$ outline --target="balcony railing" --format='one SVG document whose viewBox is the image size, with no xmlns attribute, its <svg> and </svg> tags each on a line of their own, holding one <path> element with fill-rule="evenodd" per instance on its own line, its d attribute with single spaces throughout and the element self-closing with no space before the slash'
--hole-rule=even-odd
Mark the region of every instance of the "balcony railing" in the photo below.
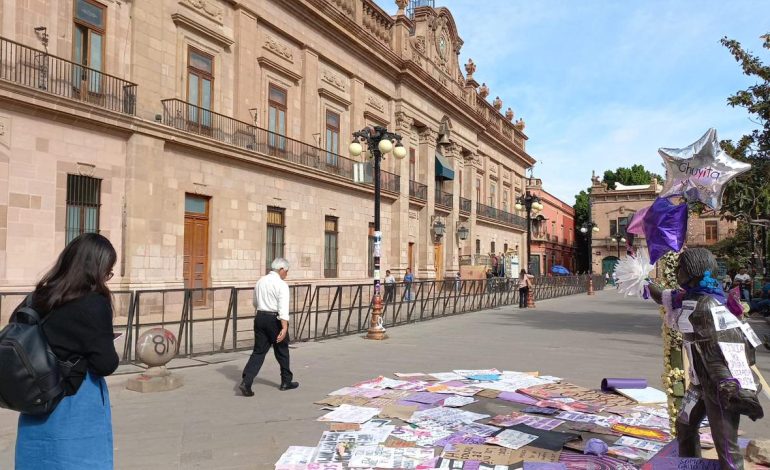
<svg viewBox="0 0 770 470">
<path fill-rule="evenodd" d="M 441 190 L 437 187 L 435 190 L 435 204 L 441 206 L 446 207 L 451 209 L 453 205 L 453 197 L 452 193 L 448 193 Z"/>
<path fill-rule="evenodd" d="M 204 136 L 226 144 L 278 158 L 332 175 L 336 175 L 348 180 L 353 180 L 353 165 L 357 162 L 337 154 L 229 117 L 176 99 L 162 100 L 163 110 L 163 124 L 184 131 Z M 388 191 L 398 193 L 400 189 L 400 176 L 381 170 L 381 189 Z"/>
<path fill-rule="evenodd" d="M 416 181 L 410 180 L 409 183 L 409 192 L 410 196 L 419 199 L 423 200 L 427 200 L 427 194 L 428 186 Z"/>
<path fill-rule="evenodd" d="M 469 199 L 465 199 L 467 198 L 460 197 L 459 199 L 460 211 L 470 213 L 472 208 L 472 201 Z"/>
<path fill-rule="evenodd" d="M 55 95 L 83 102 L 106 109 L 130 115 L 135 115 L 137 85 L 94 69 L 51 55 L 46 52 L 31 48 L 4 38 L 0 38 L 0 79 Z"/>
<path fill-rule="evenodd" d="M 526 218 L 489 206 L 477 202 L 477 216 L 484 217 L 523 229 L 526 229 Z"/>
</svg>

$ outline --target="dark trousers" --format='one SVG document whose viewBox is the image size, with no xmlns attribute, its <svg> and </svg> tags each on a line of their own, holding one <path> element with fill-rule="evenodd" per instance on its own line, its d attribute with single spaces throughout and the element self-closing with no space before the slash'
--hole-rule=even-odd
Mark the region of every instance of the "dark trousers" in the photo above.
<svg viewBox="0 0 770 470">
<path fill-rule="evenodd" d="M 281 329 L 281 323 L 277 316 L 271 314 L 259 313 L 255 316 L 254 323 L 254 346 L 253 351 L 243 371 L 242 375 L 244 383 L 250 386 L 259 372 L 262 366 L 266 355 L 272 345 L 275 357 L 280 367 L 281 381 L 285 384 L 292 381 L 293 375 L 290 369 L 289 344 L 289 337 L 287 332 L 286 337 L 280 343 L 275 341 Z"/>
<path fill-rule="evenodd" d="M 529 289 L 529 287 L 520 287 L 519 290 L 519 308 L 527 308 L 527 300 Z"/>
<path fill-rule="evenodd" d="M 384 302 L 392 302 L 394 298 L 395 289 L 395 285 L 389 284 L 385 284 L 385 293 Z"/>
<path fill-rule="evenodd" d="M 677 438 L 679 445 L 679 457 L 701 457 L 701 453 L 699 429 L 704 417 L 708 416 L 710 426 L 714 442 L 723 470 L 744 470 L 743 457 L 737 442 L 737 433 L 739 425 L 740 414 L 726 410 L 721 407 L 715 390 L 710 392 L 702 389 L 700 398 L 693 408 L 686 423 L 680 416 L 676 423 Z"/>
</svg>

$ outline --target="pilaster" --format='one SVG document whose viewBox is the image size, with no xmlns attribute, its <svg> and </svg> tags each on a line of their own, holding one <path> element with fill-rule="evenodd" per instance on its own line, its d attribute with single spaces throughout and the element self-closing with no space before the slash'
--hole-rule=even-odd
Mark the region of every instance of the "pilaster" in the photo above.
<svg viewBox="0 0 770 470">
<path fill-rule="evenodd" d="M 427 186 L 427 201 L 425 206 L 420 212 L 420 229 L 417 259 L 417 276 L 421 279 L 435 279 L 434 241 L 431 224 L 431 219 L 434 214 L 435 200 L 435 157 L 438 134 L 437 129 L 425 128 L 419 135 L 419 145 L 418 152 L 420 180 L 425 182 Z"/>
<path fill-rule="evenodd" d="M 408 263 L 409 223 L 409 158 L 408 153 L 404 159 L 394 161 L 394 170 L 400 177 L 400 190 L 398 198 L 392 205 L 392 224 L 390 237 L 391 255 L 388 260 L 389 266 L 382 269 L 391 269 L 398 278 L 402 278 Z M 409 145 L 413 119 L 401 111 L 396 111 L 395 116 L 395 132 L 401 135 L 404 146 Z"/>
<path fill-rule="evenodd" d="M 319 145 L 313 135 L 321 131 L 318 125 L 321 121 L 319 114 L 320 110 L 318 88 L 318 80 L 319 64 L 318 55 L 315 51 L 305 48 L 302 52 L 303 56 L 302 87 L 302 111 L 301 134 L 304 141 Z M 348 141 L 347 136 L 340 136 L 340 150 L 348 147 L 343 147 L 343 143 Z"/>
<path fill-rule="evenodd" d="M 242 9 L 235 12 L 235 30 L 237 34 L 235 53 L 235 71 L 234 84 L 235 88 L 234 105 L 234 117 L 242 121 L 251 123 L 255 120 L 249 110 L 259 107 L 259 89 L 257 83 L 257 76 L 256 69 L 257 59 L 254 47 L 245 47 L 245 45 L 256 44 L 258 40 L 257 35 L 257 18 Z"/>
</svg>

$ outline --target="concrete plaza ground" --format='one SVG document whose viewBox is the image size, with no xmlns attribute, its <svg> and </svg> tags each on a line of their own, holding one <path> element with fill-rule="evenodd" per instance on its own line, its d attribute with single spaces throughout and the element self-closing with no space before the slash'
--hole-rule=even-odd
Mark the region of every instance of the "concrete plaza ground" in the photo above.
<svg viewBox="0 0 770 470">
<path fill-rule="evenodd" d="M 314 343 L 303 343 L 291 348 L 292 364 L 300 389 L 286 392 L 278 392 L 278 369 L 274 359 L 269 357 L 254 387 L 257 396 L 247 399 L 236 394 L 236 385 L 249 352 L 217 355 L 206 358 L 174 360 L 171 366 L 206 365 L 174 369 L 186 381 L 183 388 L 167 393 L 141 394 L 124 390 L 127 375 L 108 377 L 113 407 L 116 467 L 123 469 L 269 469 L 289 445 L 315 446 L 328 424 L 315 421 L 323 412 L 313 402 L 340 387 L 380 375 L 392 376 L 393 372 L 440 372 L 455 369 L 493 368 L 536 372 L 563 377 L 574 384 L 596 388 L 603 377 L 643 377 L 659 388 L 662 368 L 660 318 L 653 303 L 621 298 L 612 287 L 592 297 L 583 294 L 540 302 L 534 311 L 506 307 L 403 326 L 390 330 L 388 341 L 370 342 L 355 336 Z M 0 469 L 13 468 L 16 414 L 0 410 Z M 755 424 L 744 418 L 742 429 L 748 437 L 770 437 L 770 417 Z M 762 348 L 756 356 L 763 373 L 770 377 L 770 352 Z M 763 321 L 754 324 L 760 335 L 767 329 Z M 770 414 L 770 401 L 762 398 L 766 413 Z"/>
</svg>

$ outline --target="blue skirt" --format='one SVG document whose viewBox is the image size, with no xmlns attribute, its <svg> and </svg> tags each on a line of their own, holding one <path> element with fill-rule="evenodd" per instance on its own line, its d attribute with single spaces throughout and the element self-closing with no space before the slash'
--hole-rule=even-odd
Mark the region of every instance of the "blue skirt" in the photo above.
<svg viewBox="0 0 770 470">
<path fill-rule="evenodd" d="M 61 401 L 52 413 L 46 416 L 19 415 L 15 460 L 15 470 L 83 470 L 113 470 L 113 441 L 109 392 L 104 378 L 93 375 L 89 372 L 75 395 L 66 397 Z"/>
</svg>

